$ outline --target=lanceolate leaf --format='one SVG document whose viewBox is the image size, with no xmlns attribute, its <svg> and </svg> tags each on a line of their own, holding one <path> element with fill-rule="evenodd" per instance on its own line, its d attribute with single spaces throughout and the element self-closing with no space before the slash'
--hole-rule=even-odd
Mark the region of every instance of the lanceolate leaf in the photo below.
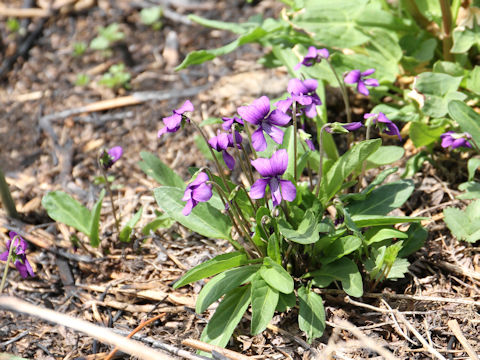
<svg viewBox="0 0 480 360">
<path fill-rule="evenodd" d="M 298 289 L 299 305 L 299 314 L 298 321 L 300 329 L 306 333 L 308 341 L 310 342 L 314 339 L 320 337 L 323 333 L 325 329 L 325 314 L 322 299 L 320 296 L 302 286 L 302 287 Z"/>
<path fill-rule="evenodd" d="M 375 226 L 388 225 L 394 225 L 400 223 L 420 222 L 423 220 L 427 220 L 430 218 L 424 217 L 419 217 L 397 216 L 371 215 L 365 215 L 356 215 L 352 216 L 353 222 L 359 227 Z"/>
<path fill-rule="evenodd" d="M 251 326 L 251 334 L 255 335 L 263 331 L 267 326 L 273 317 L 279 298 L 279 292 L 275 289 L 269 286 L 260 276 L 256 276 L 252 281 L 251 288 L 252 315 Z"/>
<path fill-rule="evenodd" d="M 203 263 L 198 265 L 192 269 L 187 272 L 184 276 L 173 285 L 174 290 L 175 289 L 185 285 L 217 274 L 223 271 L 246 264 L 249 261 L 245 253 L 237 252 L 230 253 L 219 255 L 214 258 Z"/>
<path fill-rule="evenodd" d="M 141 207 L 135 214 L 125 225 L 122 229 L 119 237 L 122 242 L 126 242 L 130 241 L 131 234 L 133 229 L 140 219 L 143 211 L 143 207 Z"/>
<path fill-rule="evenodd" d="M 230 219 L 208 203 L 200 203 L 195 207 L 190 215 L 186 216 L 182 215 L 182 210 L 186 203 L 182 199 L 184 191 L 179 188 L 164 186 L 154 190 L 154 195 L 158 205 L 164 211 L 172 218 L 184 226 L 206 237 L 226 239 L 230 239 L 231 224 Z"/>
<path fill-rule="evenodd" d="M 212 303 L 216 301 L 222 296 L 231 290 L 251 280 L 256 272 L 258 271 L 259 267 L 258 265 L 251 265 L 249 266 L 244 266 L 228 270 L 219 274 L 209 281 L 199 293 L 196 304 L 196 313 L 203 313 Z"/>
<path fill-rule="evenodd" d="M 102 190 L 98 200 L 92 209 L 90 216 L 89 227 L 90 231 L 89 236 L 90 240 L 90 244 L 94 247 L 98 247 L 100 242 L 99 237 L 99 225 L 100 215 L 102 204 L 103 199 L 105 194 L 105 190 Z"/>
<path fill-rule="evenodd" d="M 149 176 L 150 176 L 160 184 L 162 185 L 176 187 L 184 189 L 185 185 L 181 177 L 178 175 L 158 158 L 158 157 L 151 153 L 142 151 L 140 154 L 142 160 L 139 164 L 140 168 Z"/>
<path fill-rule="evenodd" d="M 42 204 L 51 218 L 72 227 L 90 237 L 90 211 L 69 195 L 61 191 L 53 191 L 44 196 L 42 200 Z"/>
<path fill-rule="evenodd" d="M 250 303 L 250 284 L 233 290 L 227 294 L 216 310 L 215 313 L 206 326 L 199 340 L 222 347 L 226 346 L 235 328 L 242 318 Z"/>
</svg>

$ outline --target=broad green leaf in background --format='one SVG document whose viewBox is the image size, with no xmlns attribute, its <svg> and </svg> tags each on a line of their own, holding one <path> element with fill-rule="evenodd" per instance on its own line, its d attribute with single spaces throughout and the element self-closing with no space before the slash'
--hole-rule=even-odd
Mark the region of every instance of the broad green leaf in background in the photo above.
<svg viewBox="0 0 480 360">
<path fill-rule="evenodd" d="M 88 236 L 90 235 L 90 211 L 66 193 L 61 191 L 54 191 L 46 194 L 42 199 L 42 206 L 46 209 L 49 216 L 56 221 L 60 222 L 72 227 Z"/>
<path fill-rule="evenodd" d="M 184 190 L 174 187 L 164 186 L 154 190 L 154 195 L 159 207 L 171 217 L 184 226 L 197 233 L 206 237 L 224 239 L 230 239 L 231 224 L 230 219 L 208 203 L 199 203 L 192 211 L 190 215 L 185 216 L 181 213 L 186 203 L 182 200 Z"/>
<path fill-rule="evenodd" d="M 166 214 L 159 211 L 156 211 L 156 213 L 157 217 L 149 223 L 143 227 L 141 231 L 143 235 L 149 235 L 151 231 L 155 232 L 158 229 L 167 229 L 171 227 L 175 222 L 175 221 Z"/>
<path fill-rule="evenodd" d="M 471 135 L 474 141 L 478 144 L 480 144 L 480 115 L 478 114 L 471 108 L 462 101 L 453 100 L 448 105 L 448 110 L 450 115 L 461 127 L 462 131 L 467 132 Z"/>
<path fill-rule="evenodd" d="M 475 175 L 476 171 L 480 166 L 480 158 L 470 158 L 467 163 L 468 173 L 468 181 L 472 181 Z"/>
<path fill-rule="evenodd" d="M 325 329 L 325 314 L 322 299 L 319 295 L 302 286 L 298 289 L 299 307 L 299 314 L 298 318 L 299 328 L 306 333 L 308 342 L 310 342 L 314 339 L 320 337 L 323 333 Z"/>
<path fill-rule="evenodd" d="M 409 130 L 409 136 L 417 148 L 429 145 L 436 142 L 440 139 L 440 135 L 445 132 L 445 126 L 432 126 L 419 122 L 411 122 Z"/>
<path fill-rule="evenodd" d="M 245 253 L 239 252 L 231 252 L 233 253 L 222 254 L 200 264 L 190 270 L 179 280 L 172 286 L 175 289 L 190 283 L 215 275 L 226 270 L 244 265 L 248 263 L 248 259 Z"/>
<path fill-rule="evenodd" d="M 480 95 L 480 68 L 479 66 L 475 66 L 473 70 L 470 73 L 467 78 L 466 85 L 467 89 L 473 92 L 478 95 Z"/>
<path fill-rule="evenodd" d="M 402 158 L 405 152 L 402 147 L 398 146 L 388 145 L 390 146 L 381 146 L 373 153 L 367 158 L 367 169 L 374 168 L 384 165 L 390 164 Z"/>
<path fill-rule="evenodd" d="M 459 209 L 450 207 L 443 210 L 445 222 L 452 233 L 458 240 L 470 242 L 472 243 L 480 240 L 480 200 L 476 200 L 467 206 L 467 208 L 463 211 Z"/>
<path fill-rule="evenodd" d="M 431 155 L 427 152 L 423 150 L 412 156 L 407 160 L 404 173 L 400 177 L 405 178 L 413 177 L 413 175 L 420 171 L 425 161 L 432 162 L 431 157 Z"/>
<path fill-rule="evenodd" d="M 185 189 L 185 184 L 181 177 L 175 173 L 172 169 L 163 163 L 158 157 L 153 154 L 148 152 L 142 151 L 140 154 L 142 160 L 139 164 L 140 168 L 149 176 L 156 180 L 159 184 L 167 186 L 175 187 Z"/>
<path fill-rule="evenodd" d="M 332 244 L 324 250 L 325 256 L 320 259 L 321 263 L 325 265 L 343 257 L 344 256 L 349 254 L 358 249 L 362 244 L 362 239 L 356 236 L 352 235 L 348 235 L 338 239 Z"/>
<path fill-rule="evenodd" d="M 90 213 L 89 227 L 90 231 L 89 232 L 90 244 L 94 247 L 98 247 L 100 243 L 99 234 L 99 225 L 102 202 L 105 195 L 105 190 L 102 190 L 97 201 L 92 209 Z"/>
<path fill-rule="evenodd" d="M 294 282 L 290 274 L 280 265 L 275 262 L 270 258 L 266 257 L 262 266 L 259 271 L 260 276 L 266 281 L 268 285 L 277 290 L 283 293 L 288 294 L 292 292 L 294 288 Z"/>
<path fill-rule="evenodd" d="M 323 177 L 321 185 L 320 198 L 321 203 L 324 205 L 340 190 L 345 179 L 357 168 L 361 165 L 363 161 L 376 151 L 381 146 L 381 139 L 374 139 L 372 140 L 367 140 L 355 145 L 338 159 L 327 172 L 326 176 Z"/>
<path fill-rule="evenodd" d="M 301 244 L 312 244 L 319 240 L 320 232 L 325 233 L 335 229 L 327 225 L 329 224 L 319 222 L 315 215 L 311 210 L 307 210 L 304 215 L 303 219 L 298 226 L 298 229 L 292 229 L 290 224 L 283 219 L 279 219 L 278 223 L 278 227 L 281 234 L 287 239 L 294 242 Z"/>
<path fill-rule="evenodd" d="M 459 54 L 466 53 L 472 46 L 480 44 L 480 29 L 475 20 L 474 21 L 475 24 L 473 29 L 466 28 L 462 30 L 463 29 L 456 28 L 453 32 L 453 46 L 450 52 Z"/>
<path fill-rule="evenodd" d="M 289 294 L 279 293 L 279 299 L 277 304 L 276 311 L 281 312 L 285 312 L 287 309 L 295 307 L 296 303 L 296 296 L 294 292 L 293 292 Z"/>
<path fill-rule="evenodd" d="M 457 199 L 466 200 L 480 199 L 480 183 L 474 181 L 471 181 L 460 184 L 458 187 L 459 189 L 460 190 L 465 192 L 456 196 Z"/>
<path fill-rule="evenodd" d="M 398 216 L 372 215 L 366 215 L 360 214 L 362 215 L 353 215 L 352 219 L 358 227 L 376 226 L 389 225 L 394 225 L 399 223 L 403 223 L 420 222 L 423 220 L 428 220 L 428 217 L 420 217 Z"/>
<path fill-rule="evenodd" d="M 260 276 L 257 276 L 252 279 L 251 288 L 252 320 L 251 318 L 251 334 L 254 335 L 261 333 L 267 326 L 270 322 L 274 314 L 279 298 L 279 292 L 275 289 L 269 286 Z"/>
<path fill-rule="evenodd" d="M 258 270 L 260 266 L 240 266 L 242 267 L 235 268 L 222 272 L 209 281 L 202 289 L 197 297 L 196 308 L 196 313 L 202 313 L 213 303 L 225 294 L 241 285 L 250 281 Z"/>
<path fill-rule="evenodd" d="M 458 63 L 454 62 L 442 61 L 438 60 L 433 66 L 433 72 L 438 73 L 444 73 L 455 77 L 462 76 L 463 76 L 465 71 L 462 66 Z"/>
<path fill-rule="evenodd" d="M 140 219 L 142 215 L 143 210 L 142 206 L 135 214 L 125 225 L 122 229 L 119 236 L 121 242 L 129 242 L 131 238 L 131 234 L 133 229 Z"/>
<path fill-rule="evenodd" d="M 413 181 L 409 180 L 402 180 L 395 182 L 386 184 L 378 187 L 369 194 L 365 200 L 361 201 L 354 201 L 347 207 L 352 216 L 359 215 L 386 215 L 393 210 L 398 208 L 406 202 L 412 193 L 414 189 Z"/>
<path fill-rule="evenodd" d="M 404 278 L 406 273 L 409 271 L 408 268 L 410 264 L 407 259 L 403 258 L 396 258 L 395 261 L 386 277 L 387 279 L 391 279 L 394 280 Z"/>
<path fill-rule="evenodd" d="M 220 304 L 204 329 L 199 340 L 222 347 L 226 346 L 237 325 L 242 318 L 250 303 L 251 294 L 250 285 L 237 288 L 228 293 Z"/>
<path fill-rule="evenodd" d="M 364 233 L 366 244 L 370 245 L 377 242 L 380 242 L 387 239 L 401 238 L 402 239 L 408 238 L 408 234 L 404 232 L 391 228 L 376 227 L 372 227 Z"/>
</svg>

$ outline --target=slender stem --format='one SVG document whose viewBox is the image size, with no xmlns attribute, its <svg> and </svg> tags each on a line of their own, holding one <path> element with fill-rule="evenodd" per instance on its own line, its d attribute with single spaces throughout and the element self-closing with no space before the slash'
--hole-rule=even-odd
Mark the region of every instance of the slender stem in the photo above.
<svg viewBox="0 0 480 360">
<path fill-rule="evenodd" d="M 254 178 L 253 173 L 251 168 L 251 164 L 248 164 L 248 166 L 246 166 L 251 180 L 252 185 L 254 181 Z M 247 151 L 246 153 L 244 146 L 243 148 L 243 144 L 240 144 L 240 146 L 243 152 L 244 153 L 246 158 L 248 159 L 247 155 Z"/>
<path fill-rule="evenodd" d="M 251 205 L 255 212 L 256 213 L 258 209 L 257 208 L 255 204 L 250 197 L 247 191 L 243 185 L 239 185 L 240 187 L 245 193 Z"/>
<path fill-rule="evenodd" d="M 249 182 L 249 187 L 252 183 L 253 185 L 253 175 L 251 179 L 249 176 L 249 174 L 247 171 L 244 163 L 237 145 L 235 134 L 235 129 L 232 134 L 232 136 L 234 147 L 234 151 L 236 155 L 242 169 Z"/>
<path fill-rule="evenodd" d="M 5 177 L 0 167 L 0 197 L 8 216 L 12 218 L 19 219 L 19 216 L 17 212 L 7 183 L 5 179 Z"/>
<path fill-rule="evenodd" d="M 443 33 L 443 40 L 442 40 L 444 60 L 449 61 L 453 61 L 454 58 L 450 51 L 453 44 L 453 40 L 451 35 L 452 21 L 452 16 L 450 4 L 450 0 L 439 0 L 442 13 Z"/>
<path fill-rule="evenodd" d="M 220 164 L 217 159 L 213 150 L 208 142 L 208 140 L 205 134 L 195 121 L 191 120 L 191 122 L 199 133 L 200 133 L 208 148 L 211 154 L 216 166 L 218 172 L 220 177 L 221 178 L 224 185 L 228 192 L 230 192 L 230 189 L 226 180 Z"/>
<path fill-rule="evenodd" d="M 292 113 L 294 132 L 294 160 L 293 158 L 294 164 L 294 175 L 295 183 L 297 183 L 297 176 L 298 178 L 297 171 L 297 126 L 296 101 L 293 101 L 292 106 Z"/>
<path fill-rule="evenodd" d="M 425 16 L 421 13 L 416 4 L 416 0 L 404 0 L 404 5 L 406 9 L 414 19 L 416 23 L 420 25 L 423 29 L 428 30 L 429 30 L 430 22 Z"/>
<path fill-rule="evenodd" d="M 280 204 L 281 209 L 282 207 L 282 211 L 283 211 L 287 221 L 289 223 L 292 225 L 294 225 L 291 220 L 290 216 L 289 216 L 287 207 L 283 200 L 282 200 Z"/>
<path fill-rule="evenodd" d="M 319 138 L 319 155 L 320 157 L 319 164 L 318 179 L 316 187 L 316 191 L 315 193 L 317 197 L 318 197 L 322 180 L 323 172 L 323 159 L 324 155 L 323 146 L 323 134 L 326 128 L 332 124 L 328 123 L 324 125 L 323 125 L 320 131 Z"/>
<path fill-rule="evenodd" d="M 120 236 L 120 226 L 119 221 L 117 216 L 116 207 L 114 203 L 113 194 L 113 193 L 110 186 L 106 172 L 102 164 L 99 164 L 102 174 L 104 178 L 106 187 L 110 200 L 112 208 L 112 212 L 114 217 L 115 225 L 117 232 L 117 236 Z"/>
<path fill-rule="evenodd" d="M 5 267 L 0 286 L 0 294 L 2 294 L 5 284 L 8 272 L 11 255 L 15 246 L 15 241 L 17 241 L 19 245 L 20 243 L 20 241 L 18 236 L 14 236 L 10 244 L 10 246 L 6 262 Z"/>
<path fill-rule="evenodd" d="M 246 122 L 244 128 L 246 129 L 248 136 L 250 147 L 251 147 L 254 158 L 257 159 L 258 157 L 256 151 L 253 146 L 252 139 L 252 137 L 250 129 L 247 123 Z"/>
<path fill-rule="evenodd" d="M 343 81 L 341 80 L 333 66 L 328 59 L 325 59 L 325 60 L 329 66 L 335 77 L 340 87 L 345 107 L 347 119 L 347 122 L 350 123 L 352 122 L 351 115 L 351 111 L 349 102 L 347 89 Z"/>
<path fill-rule="evenodd" d="M 311 168 L 309 164 L 309 160 L 307 158 L 306 166 L 308 174 L 309 180 L 309 186 L 311 191 L 313 191 L 314 186 L 313 185 L 313 176 Z M 307 149 L 306 144 L 305 146 L 304 142 L 301 142 L 302 147 L 305 152 L 310 151 L 310 149 Z"/>
<path fill-rule="evenodd" d="M 367 161 L 365 160 L 364 159 L 362 166 L 361 172 L 358 179 L 357 190 L 357 192 L 359 192 L 362 186 L 362 181 L 365 175 Z M 369 140 L 371 135 L 371 125 L 372 125 L 370 120 L 367 120 L 366 124 L 367 128 L 366 133 L 366 140 Z"/>
</svg>

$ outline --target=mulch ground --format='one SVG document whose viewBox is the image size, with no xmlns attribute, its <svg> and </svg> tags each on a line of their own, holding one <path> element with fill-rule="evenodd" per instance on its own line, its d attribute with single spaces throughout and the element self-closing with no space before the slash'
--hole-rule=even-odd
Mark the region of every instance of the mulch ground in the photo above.
<svg viewBox="0 0 480 360">
<path fill-rule="evenodd" d="M 156 205 L 152 191 L 158 184 L 142 172 L 138 165 L 141 151 L 149 151 L 174 168 L 186 181 L 189 177 L 188 167 L 205 165 L 206 161 L 196 147 L 193 131 L 188 129 L 157 139 L 156 133 L 163 125 L 160 120 L 189 98 L 195 106 L 194 120 L 233 115 L 237 107 L 262 95 L 281 96 L 290 77 L 283 69 L 267 70 L 255 63 L 264 50 L 256 46 L 246 46 L 227 56 L 178 72 L 172 69 L 192 50 L 222 46 L 235 38 L 232 34 L 191 24 L 186 15 L 192 13 L 212 19 L 239 22 L 255 14 L 274 16 L 282 8 L 278 3 L 268 0 L 255 4 L 234 0 L 220 2 L 179 0 L 159 1 L 167 5 L 162 28 L 154 30 L 140 22 L 139 11 L 153 2 L 86 0 L 85 9 L 57 12 L 42 20 L 36 17 L 21 23 L 27 33 L 38 32 L 27 55 L 10 62 L 25 42 L 24 38 L 7 30 L 5 21 L 0 22 L 1 65 L 13 64 L 0 73 L 3 86 L 0 90 L 0 161 L 23 221 L 14 222 L 0 209 L 1 238 L 6 241 L 8 230 L 16 230 L 31 242 L 29 258 L 35 269 L 36 277 L 23 280 L 16 271 L 9 271 L 6 293 L 37 305 L 108 327 L 126 336 L 142 321 L 164 314 L 137 334 L 139 340 L 154 348 L 166 344 L 193 354 L 195 350 L 181 344 L 184 339 L 198 339 L 212 311 L 201 314 L 194 313 L 195 298 L 204 282 L 174 290 L 171 286 L 186 270 L 228 249 L 228 243 L 203 238 L 178 225 L 147 238 L 137 231 L 128 247 L 115 240 L 113 218 L 109 202 L 105 200 L 102 212 L 100 249 L 91 248 L 82 234 L 77 234 L 85 245 L 75 250 L 70 239 L 75 230 L 50 220 L 41 205 L 41 199 L 49 190 L 65 190 L 89 208 L 93 205 L 101 189 L 94 181 L 98 173 L 96 158 L 101 149 L 119 145 L 124 148 L 124 155 L 111 171 L 116 183 L 115 198 L 123 219 L 129 219 L 141 206 L 145 210 L 138 229 L 155 218 Z M 412 265 L 406 278 L 396 282 L 388 282 L 359 299 L 351 299 L 333 289 L 323 291 L 328 323 L 324 336 L 308 345 L 296 322 L 296 310 L 274 317 L 271 328 L 256 336 L 249 336 L 249 321 L 243 319 L 228 347 L 239 354 L 260 359 L 305 359 L 310 357 L 344 359 L 380 358 L 366 342 L 363 334 L 401 359 L 468 359 L 467 344 L 480 354 L 480 298 L 480 248 L 454 240 L 442 220 L 442 209 L 447 206 L 465 206 L 455 198 L 457 184 L 464 180 L 466 172 L 457 159 L 444 155 L 438 159 L 446 171 L 427 164 L 414 178 L 417 190 L 402 210 L 404 214 L 432 217 L 424 224 L 430 232 L 426 245 L 409 259 Z M 65 326 L 49 323 L 28 316 L 0 310 L 0 351 L 31 359 L 102 359 L 112 348 Z M 72 56 L 73 44 L 82 41 L 88 44 L 97 34 L 97 27 L 118 23 L 125 36 L 109 56 L 89 49 L 81 58 Z M 96 84 L 111 64 L 125 62 L 131 75 L 131 90 L 112 90 Z M 154 97 L 137 105 L 92 112 L 75 111 L 82 106 L 146 91 Z M 91 81 L 84 87 L 74 85 L 79 72 L 89 74 Z M 334 110 L 339 97 L 333 89 L 328 102 Z M 9 1 L 9 6 L 21 9 L 23 1 Z M 352 98 L 361 112 L 366 101 Z M 406 154 L 417 151 L 406 141 Z M 118 357 L 129 358 L 127 354 L 117 353 Z"/>
</svg>

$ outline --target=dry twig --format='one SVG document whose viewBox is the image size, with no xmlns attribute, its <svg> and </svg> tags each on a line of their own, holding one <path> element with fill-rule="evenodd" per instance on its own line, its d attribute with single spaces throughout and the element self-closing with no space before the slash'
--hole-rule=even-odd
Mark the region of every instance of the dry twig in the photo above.
<svg viewBox="0 0 480 360">
<path fill-rule="evenodd" d="M 228 358 L 234 360 L 244 360 L 251 359 L 250 357 L 240 354 L 231 350 L 225 349 L 218 346 L 206 343 L 198 340 L 190 339 L 186 339 L 182 341 L 183 345 L 187 346 L 203 351 L 210 352 L 215 351 Z"/>
<path fill-rule="evenodd" d="M 471 360 L 479 360 L 479 356 L 478 355 L 463 334 L 458 323 L 455 319 L 453 319 L 448 321 L 448 325 L 450 329 L 454 334 L 455 336 L 462 345 L 470 357 Z"/>
</svg>

